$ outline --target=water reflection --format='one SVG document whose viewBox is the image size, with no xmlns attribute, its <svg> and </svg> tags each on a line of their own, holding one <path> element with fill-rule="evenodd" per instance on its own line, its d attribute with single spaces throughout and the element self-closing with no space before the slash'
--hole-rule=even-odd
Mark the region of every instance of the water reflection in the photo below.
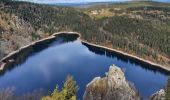
<svg viewBox="0 0 170 100">
<path fill-rule="evenodd" d="M 89 50 L 95 53 L 96 54 L 102 55 L 106 55 L 108 57 L 113 58 L 117 58 L 117 60 L 120 60 L 127 63 L 129 62 L 133 64 L 141 66 L 143 69 L 150 70 L 156 73 L 157 72 L 161 72 L 162 74 L 169 75 L 169 72 L 168 71 L 161 68 L 158 67 L 160 66 L 154 66 L 139 60 L 132 57 L 129 57 L 113 51 L 105 49 L 102 49 L 98 47 L 95 47 L 85 43 L 82 44 L 86 46 L 87 46 Z"/>
<path fill-rule="evenodd" d="M 12 70 L 14 67 L 15 66 L 19 64 L 21 64 L 30 56 L 36 54 L 36 53 L 41 51 L 50 46 L 56 45 L 55 46 L 60 44 L 60 45 L 65 43 L 75 41 L 79 36 L 75 34 L 69 34 L 71 35 L 65 34 L 59 34 L 55 37 L 57 38 L 55 38 L 41 42 L 37 43 L 34 45 L 32 45 L 24 49 L 23 49 L 19 52 L 13 55 L 6 59 L 4 59 L 4 62 L 8 62 L 6 66 L 3 70 L 0 70 L 0 75 L 6 74 L 5 73 L 7 69 L 9 71 Z M 15 60 L 14 62 L 10 63 L 9 64 L 8 60 L 12 60 L 10 59 Z"/>
<path fill-rule="evenodd" d="M 78 40 L 70 42 L 64 38 L 56 38 L 58 39 L 53 41 L 45 44 L 40 44 L 33 46 L 31 50 L 28 50 L 28 53 L 21 55 L 13 56 L 17 59 L 17 63 L 12 66 L 14 67 L 8 67 L 9 69 L 4 71 L 0 76 L 0 88 L 10 87 L 14 86 L 16 89 L 15 94 L 20 95 L 33 91 L 33 90 L 42 88 L 48 93 L 54 89 L 57 83 L 61 87 L 67 75 L 69 74 L 73 75 L 78 84 L 80 88 L 77 97 L 81 99 L 84 92 L 86 86 L 94 77 L 99 76 L 104 76 L 106 71 L 108 71 L 110 65 L 114 64 L 120 67 L 125 70 L 125 75 L 128 81 L 132 82 L 139 91 L 140 95 L 144 97 L 147 97 L 165 86 L 167 82 L 167 72 L 161 70 L 142 63 L 133 59 L 130 59 L 121 55 L 105 50 L 88 46 L 83 44 Z"/>
</svg>

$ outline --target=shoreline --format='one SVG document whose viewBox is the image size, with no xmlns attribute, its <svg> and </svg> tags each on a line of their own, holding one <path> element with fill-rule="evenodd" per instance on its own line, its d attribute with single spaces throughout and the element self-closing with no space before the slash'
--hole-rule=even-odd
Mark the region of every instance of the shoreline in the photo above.
<svg viewBox="0 0 170 100">
<path fill-rule="evenodd" d="M 139 60 L 150 65 L 158 67 L 167 71 L 170 72 L 170 67 L 163 66 L 163 65 L 152 62 L 153 61 L 146 60 L 137 56 L 126 53 L 122 51 L 111 48 L 110 48 L 103 46 L 98 45 L 91 43 L 90 43 L 86 41 L 82 40 L 81 39 L 82 43 L 92 46 L 107 50 L 109 50 L 116 53 L 129 57 L 133 58 L 134 59 Z"/>
<path fill-rule="evenodd" d="M 35 45 L 39 43 L 44 42 L 49 40 L 54 39 L 59 35 L 67 34 L 70 35 L 78 35 L 78 38 L 77 39 L 81 37 L 81 35 L 79 33 L 75 32 L 58 32 L 56 33 L 55 33 L 50 36 L 46 38 L 41 39 L 33 42 L 29 44 L 19 48 L 19 49 L 12 52 L 7 55 L 1 59 L 0 60 L 0 71 L 1 71 L 7 67 L 8 65 L 8 63 L 12 63 L 15 62 L 15 59 L 11 59 L 12 56 L 16 54 L 17 54 L 23 50 Z"/>
<path fill-rule="evenodd" d="M 17 50 L 10 53 L 6 56 L 1 59 L 0 62 L 0 71 L 4 69 L 6 66 L 6 64 L 11 62 L 11 61 L 10 57 L 14 55 L 15 54 L 19 53 L 21 51 L 37 44 L 38 43 L 50 40 L 55 38 L 59 35 L 65 34 L 72 35 L 78 35 L 78 38 L 76 39 L 80 39 L 81 42 L 88 45 L 95 47 L 101 48 L 102 49 L 109 50 L 111 51 L 122 55 L 125 56 L 132 58 L 136 60 L 139 60 L 150 65 L 163 69 L 169 72 L 170 72 L 170 67 L 161 65 L 162 64 L 158 64 L 148 60 L 146 60 L 137 56 L 130 54 L 127 53 L 122 51 L 111 48 L 110 48 L 103 46 L 102 46 L 88 42 L 81 39 L 81 34 L 77 32 L 69 32 L 63 31 L 65 32 L 59 32 L 55 33 L 50 36 L 46 38 L 41 39 L 33 42 L 25 46 L 21 47 Z"/>
</svg>

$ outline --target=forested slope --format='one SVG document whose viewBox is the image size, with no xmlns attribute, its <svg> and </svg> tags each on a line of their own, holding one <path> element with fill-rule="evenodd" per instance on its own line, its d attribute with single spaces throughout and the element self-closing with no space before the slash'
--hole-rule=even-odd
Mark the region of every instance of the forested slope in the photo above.
<svg viewBox="0 0 170 100">
<path fill-rule="evenodd" d="M 31 42 L 48 36 L 55 32 L 64 31 L 76 31 L 82 33 L 82 39 L 86 40 L 90 42 L 106 46 L 127 52 L 134 55 L 168 66 L 170 65 L 170 9 L 168 4 L 164 4 L 155 2 L 132 3 L 118 4 L 113 4 L 105 7 L 103 6 L 99 6 L 91 8 L 81 9 L 75 8 L 63 7 L 44 5 L 22 2 L 18 2 L 7 0 L 1 0 L 0 5 L 0 58 L 12 51 L 18 49 L 18 48 Z"/>
<path fill-rule="evenodd" d="M 83 33 L 83 37 L 88 39 L 89 40 L 96 36 L 101 36 L 99 35 L 95 35 L 100 33 L 100 32 L 97 27 L 89 16 L 81 12 L 74 9 L 75 8 L 59 7 L 54 7 L 46 5 L 32 4 L 34 3 L 18 2 L 7 1 L 3 0 L 5 1 L 0 1 L 0 28 L 1 46 L 0 50 L 2 55 L 1 57 L 5 54 L 17 49 L 21 46 L 25 45 L 31 42 L 32 41 L 37 40 L 41 38 L 46 37 L 50 35 L 55 32 L 64 31 L 76 31 L 82 33 Z M 18 38 L 24 39 L 23 41 L 19 41 Z M 18 37 L 17 39 L 14 37 Z M 24 41 L 27 40 L 29 41 Z"/>
<path fill-rule="evenodd" d="M 105 40 L 107 40 L 109 47 L 112 47 L 141 57 L 158 63 L 165 64 L 165 62 L 168 67 L 170 63 L 170 9 L 170 5 L 169 8 L 167 3 L 164 7 L 162 3 L 154 2 L 145 2 L 139 3 L 140 2 L 136 3 L 125 4 L 114 4 L 107 7 L 103 7 L 103 6 L 95 8 L 95 7 L 84 10 L 84 12 L 90 16 L 95 22 L 97 22 L 99 28 L 102 32 L 103 33 L 107 34 Z M 146 6 L 143 5 L 146 4 Z"/>
</svg>

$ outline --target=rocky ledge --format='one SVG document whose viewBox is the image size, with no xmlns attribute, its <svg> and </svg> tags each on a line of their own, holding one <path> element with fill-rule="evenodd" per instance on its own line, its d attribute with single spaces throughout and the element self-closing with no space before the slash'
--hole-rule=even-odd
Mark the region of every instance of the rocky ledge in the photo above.
<svg viewBox="0 0 170 100">
<path fill-rule="evenodd" d="M 91 82 L 87 85 L 86 90 L 83 97 L 84 100 L 140 100 L 140 98 L 137 92 L 134 87 L 129 84 L 126 80 L 124 74 L 122 70 L 114 65 L 112 66 L 110 66 L 109 71 L 106 76 L 106 77 L 101 78 L 99 77 L 94 78 Z"/>
<path fill-rule="evenodd" d="M 166 100 L 166 93 L 164 89 L 159 89 L 161 90 L 157 92 L 151 96 L 150 100 Z"/>
</svg>

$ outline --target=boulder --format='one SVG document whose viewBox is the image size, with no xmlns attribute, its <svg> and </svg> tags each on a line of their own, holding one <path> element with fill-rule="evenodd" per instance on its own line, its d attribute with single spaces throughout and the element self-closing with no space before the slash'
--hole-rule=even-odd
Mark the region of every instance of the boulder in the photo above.
<svg viewBox="0 0 170 100">
<path fill-rule="evenodd" d="M 83 97 L 84 100 L 140 100 L 140 98 L 137 92 L 134 87 L 127 82 L 124 75 L 123 71 L 118 67 L 114 65 L 112 66 L 110 66 L 108 73 L 106 76 L 107 77 L 100 78 L 102 77 L 97 77 L 92 80 L 86 87 L 86 90 Z"/>
<path fill-rule="evenodd" d="M 156 93 L 151 96 L 150 100 L 166 100 L 166 93 L 164 89 L 160 89 L 160 90 L 156 92 Z"/>
</svg>

